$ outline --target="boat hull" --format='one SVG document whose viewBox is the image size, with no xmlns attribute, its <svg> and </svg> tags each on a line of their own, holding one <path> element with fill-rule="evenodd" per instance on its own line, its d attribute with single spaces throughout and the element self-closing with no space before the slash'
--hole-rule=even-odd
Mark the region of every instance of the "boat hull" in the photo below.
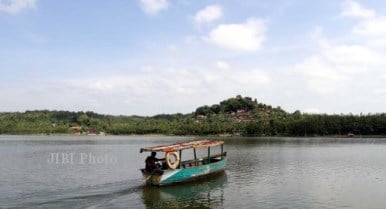
<svg viewBox="0 0 386 209">
<path fill-rule="evenodd" d="M 226 163 L 226 158 L 222 159 L 222 160 L 208 164 L 185 168 L 172 170 L 164 170 L 162 175 L 158 174 L 148 174 L 142 170 L 143 177 L 146 185 L 150 185 L 161 186 L 173 184 L 190 181 L 205 177 L 216 173 L 224 171 Z"/>
</svg>

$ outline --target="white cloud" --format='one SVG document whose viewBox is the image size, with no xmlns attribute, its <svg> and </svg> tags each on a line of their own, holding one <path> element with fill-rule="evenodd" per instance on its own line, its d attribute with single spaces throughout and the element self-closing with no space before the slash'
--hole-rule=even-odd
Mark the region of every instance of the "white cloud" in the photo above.
<svg viewBox="0 0 386 209">
<path fill-rule="evenodd" d="M 368 36 L 376 36 L 385 37 L 386 35 L 386 17 L 382 16 L 378 17 L 369 19 L 366 19 L 362 21 L 353 29 L 354 33 L 361 35 Z"/>
<path fill-rule="evenodd" d="M 204 23 L 208 23 L 213 21 L 222 17 L 223 13 L 222 11 L 222 7 L 218 5 L 210 5 L 208 6 L 207 6 L 203 9 L 197 12 L 194 18 L 195 22 L 198 24 Z"/>
<path fill-rule="evenodd" d="M 123 114 L 137 114 L 141 115 L 148 114 L 172 113 L 181 112 L 187 113 L 192 111 L 199 106 L 218 102 L 222 99 L 246 92 L 252 92 L 261 91 L 261 88 L 270 85 L 270 76 L 258 69 L 242 70 L 242 71 L 230 68 L 221 69 L 209 67 L 200 69 L 178 68 L 155 69 L 147 65 L 146 69 L 152 69 L 139 72 L 130 72 L 117 75 L 109 75 L 98 77 L 94 77 L 74 79 L 59 82 L 62 89 L 72 89 L 61 93 L 61 98 L 67 98 L 67 104 L 75 106 L 78 103 L 85 103 L 89 101 L 94 101 L 93 111 L 104 113 Z M 44 91 L 49 88 L 43 86 L 40 90 Z M 220 61 L 220 65 L 224 64 L 226 65 L 224 61 Z M 110 104 L 115 104 L 112 110 Z M 44 94 L 41 92 L 34 95 Z M 49 105 L 48 102 L 43 105 Z"/>
<path fill-rule="evenodd" d="M 26 9 L 34 8 L 35 6 L 36 1 L 34 0 L 0 0 L 0 12 L 4 12 L 10 14 L 16 14 Z"/>
<path fill-rule="evenodd" d="M 235 75 L 236 77 L 234 78 L 239 79 L 237 78 L 241 79 L 239 81 L 240 84 L 245 84 L 253 88 L 254 87 L 255 87 L 258 85 L 266 85 L 270 83 L 271 81 L 269 75 L 264 72 L 260 70 L 255 69 L 248 72 L 238 72 L 238 75 L 240 76 Z M 243 75 L 240 75 L 241 74 Z"/>
<path fill-rule="evenodd" d="M 148 14 L 150 15 L 154 15 L 163 10 L 167 9 L 169 6 L 169 2 L 166 0 L 140 0 L 140 4 L 143 11 Z"/>
<path fill-rule="evenodd" d="M 340 45 L 328 46 L 323 48 L 323 56 L 330 62 L 336 66 L 340 67 L 340 71 L 346 72 L 348 73 L 352 73 L 370 70 L 374 66 L 385 64 L 386 62 L 383 55 L 377 51 L 371 48 L 364 45 L 356 44 L 350 45 Z"/>
<path fill-rule="evenodd" d="M 177 53 L 178 51 L 178 47 L 174 44 L 170 44 L 169 46 L 168 44 L 167 50 L 168 52 L 173 53 Z"/>
<path fill-rule="evenodd" d="M 337 81 L 344 79 L 344 78 L 334 67 L 327 63 L 327 61 L 322 57 L 318 56 L 314 56 L 304 60 L 302 63 L 296 66 L 296 72 L 299 72 L 312 78 L 325 79 Z"/>
<path fill-rule="evenodd" d="M 372 10 L 367 9 L 363 7 L 358 3 L 354 1 L 348 0 L 343 3 L 343 11 L 341 12 L 341 16 L 345 17 L 349 17 L 368 18 L 374 18 L 375 16 L 375 12 Z"/>
<path fill-rule="evenodd" d="M 151 73 L 155 72 L 154 68 L 151 66 L 142 66 L 141 71 L 145 73 Z"/>
<path fill-rule="evenodd" d="M 225 62 L 227 61 L 220 60 L 216 62 L 216 67 L 223 70 L 227 70 L 231 68 L 230 67 L 229 63 Z"/>
<path fill-rule="evenodd" d="M 342 17 L 352 17 L 358 19 L 359 22 L 355 25 L 352 31 L 356 35 L 358 35 L 367 39 L 367 43 L 372 46 L 379 47 L 386 47 L 386 16 L 378 14 L 376 11 L 365 8 L 358 3 L 353 1 L 347 1 L 343 4 L 343 8 L 341 14 Z"/>
<path fill-rule="evenodd" d="M 322 112 L 317 108 L 311 107 L 312 108 L 307 108 L 302 112 L 314 114 L 318 114 Z"/>
<path fill-rule="evenodd" d="M 371 66 L 385 64 L 386 62 L 382 53 L 381 53 L 376 49 L 366 44 L 367 40 L 360 40 L 356 43 L 348 44 L 336 44 L 332 43 L 327 39 L 323 35 L 323 28 L 317 26 L 311 36 L 318 46 L 317 47 L 320 51 L 322 57 L 326 58 L 329 62 L 335 66 L 340 66 L 345 68 L 339 68 L 343 71 L 349 72 L 353 73 L 357 71 L 363 71 L 359 69 L 366 69 Z"/>
<path fill-rule="evenodd" d="M 329 95 L 345 91 L 356 83 L 373 80 L 373 76 L 386 67 L 386 63 L 385 56 L 383 52 L 368 46 L 360 42 L 355 44 L 335 44 L 323 37 L 322 30 L 318 27 L 317 32 L 318 36 L 313 36 L 316 40 L 318 52 L 311 56 L 310 56 L 294 67 L 294 74 L 304 79 L 303 82 L 307 83 L 310 89 L 319 94 Z"/>
<path fill-rule="evenodd" d="M 266 27 L 264 20 L 253 18 L 251 18 L 243 23 L 237 24 L 223 24 L 219 25 L 210 32 L 209 36 L 203 39 L 207 41 L 216 45 L 220 47 L 234 50 L 251 51 L 256 51 L 260 49 L 265 38 Z"/>
<path fill-rule="evenodd" d="M 310 88 L 317 93 L 322 94 L 328 94 L 333 93 L 337 88 L 338 84 L 346 78 L 342 74 L 322 57 L 318 56 L 314 56 L 304 60 L 304 61 L 296 66 L 294 70 L 295 76 L 303 77 L 305 82 L 308 83 L 309 88 Z"/>
<path fill-rule="evenodd" d="M 375 89 L 374 92 L 376 94 L 385 96 L 386 94 L 386 88 L 382 89 Z"/>
<path fill-rule="evenodd" d="M 353 26 L 343 37 L 337 36 L 330 38 L 324 37 L 322 27 L 318 27 L 311 35 L 314 41 L 315 45 L 312 49 L 313 53 L 305 57 L 293 67 L 290 75 L 280 80 L 288 86 L 286 91 L 282 96 L 288 99 L 297 98 L 292 105 L 306 112 L 311 112 L 346 113 L 353 112 L 357 113 L 364 112 L 383 112 L 382 106 L 385 87 L 385 82 L 386 56 L 385 52 L 386 34 L 384 31 L 386 24 L 385 16 L 383 16 L 373 10 L 367 9 L 355 2 L 351 1 L 346 1 L 341 12 L 341 17 L 352 18 L 356 21 Z M 326 27 L 326 31 L 330 32 L 331 28 Z M 278 83 L 277 80 L 271 83 Z"/>
</svg>

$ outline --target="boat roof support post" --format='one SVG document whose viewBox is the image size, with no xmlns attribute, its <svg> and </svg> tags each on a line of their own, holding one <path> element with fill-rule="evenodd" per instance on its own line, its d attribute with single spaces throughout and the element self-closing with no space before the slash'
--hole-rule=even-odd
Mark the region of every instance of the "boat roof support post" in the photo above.
<svg viewBox="0 0 386 209">
<path fill-rule="evenodd" d="M 210 147 L 208 147 L 208 165 L 210 162 Z"/>
<path fill-rule="evenodd" d="M 182 162 L 182 150 L 179 150 L 179 160 L 180 158 L 179 162 L 179 166 L 177 167 L 181 168 Z"/>
<path fill-rule="evenodd" d="M 223 149 L 223 144 L 221 144 L 221 160 L 222 160 L 224 156 L 222 155 L 224 154 Z"/>
</svg>

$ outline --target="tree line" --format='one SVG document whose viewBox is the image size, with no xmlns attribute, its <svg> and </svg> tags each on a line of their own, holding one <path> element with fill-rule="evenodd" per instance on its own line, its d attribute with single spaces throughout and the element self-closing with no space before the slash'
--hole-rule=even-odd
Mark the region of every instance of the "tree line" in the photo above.
<svg viewBox="0 0 386 209">
<path fill-rule="evenodd" d="M 0 134 L 73 134 L 75 129 L 81 133 L 88 133 L 103 132 L 114 135 L 127 134 L 155 134 L 178 135 L 219 135 L 224 134 L 254 136 L 320 136 L 343 135 L 386 135 L 386 113 L 359 115 L 348 115 L 306 114 L 299 111 L 288 113 L 280 108 L 260 103 L 255 99 L 248 97 L 243 97 L 239 95 L 212 105 L 199 107 L 193 112 L 188 114 L 162 114 L 149 117 L 135 116 L 119 116 L 105 115 L 92 112 L 78 112 L 39 110 L 22 112 L 0 113 Z"/>
</svg>

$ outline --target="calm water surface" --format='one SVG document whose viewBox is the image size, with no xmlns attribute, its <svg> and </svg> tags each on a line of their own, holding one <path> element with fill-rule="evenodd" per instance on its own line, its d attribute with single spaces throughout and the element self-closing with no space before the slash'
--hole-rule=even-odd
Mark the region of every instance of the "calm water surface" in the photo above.
<svg viewBox="0 0 386 209">
<path fill-rule="evenodd" d="M 0 136 L 0 208 L 211 208 L 361 208 L 381 209 L 386 207 L 386 139 L 357 138 L 353 139 L 297 138 L 223 138 L 228 156 L 227 171 L 205 180 L 182 185 L 157 188 L 143 186 L 140 172 L 147 154 L 138 152 L 141 147 L 198 139 L 193 137 L 108 136 L 103 137 L 69 136 Z"/>
</svg>

